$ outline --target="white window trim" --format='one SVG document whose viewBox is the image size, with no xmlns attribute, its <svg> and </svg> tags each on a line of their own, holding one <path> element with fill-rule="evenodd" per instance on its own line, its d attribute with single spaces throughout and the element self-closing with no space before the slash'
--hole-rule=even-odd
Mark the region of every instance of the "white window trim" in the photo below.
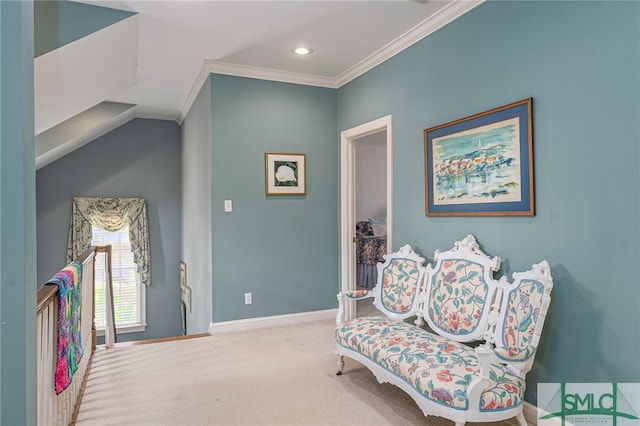
<svg viewBox="0 0 640 426">
<path fill-rule="evenodd" d="M 140 316 L 141 322 L 134 324 L 129 324 L 124 326 L 116 327 L 116 335 L 120 334 L 124 334 L 142 332 L 146 331 L 146 286 L 140 284 L 138 275 L 138 286 L 140 293 L 140 300 L 142 301 L 139 306 L 140 308 Z M 96 335 L 102 337 L 105 333 L 105 327 L 96 327 Z"/>
<path fill-rule="evenodd" d="M 146 331 L 146 285 L 142 285 L 140 273 L 136 272 L 136 285 L 138 292 L 138 307 L 140 320 L 138 322 L 121 326 L 114 324 L 116 336 L 119 334 L 126 334 Z M 101 337 L 105 335 L 105 326 L 99 326 L 95 324 L 95 317 L 93 320 L 93 324 L 96 330 L 96 335 Z M 95 302 L 95 292 L 96 290 L 94 285 L 94 304 Z M 105 268 L 107 258 L 105 253 Z"/>
</svg>

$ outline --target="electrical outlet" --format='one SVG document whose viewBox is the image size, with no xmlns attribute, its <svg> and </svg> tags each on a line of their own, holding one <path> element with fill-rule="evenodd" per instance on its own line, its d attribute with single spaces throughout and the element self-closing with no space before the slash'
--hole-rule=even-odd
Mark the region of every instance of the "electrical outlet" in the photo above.
<svg viewBox="0 0 640 426">
<path fill-rule="evenodd" d="M 245 304 L 252 304 L 252 293 L 245 293 L 244 298 L 245 296 Z"/>
</svg>

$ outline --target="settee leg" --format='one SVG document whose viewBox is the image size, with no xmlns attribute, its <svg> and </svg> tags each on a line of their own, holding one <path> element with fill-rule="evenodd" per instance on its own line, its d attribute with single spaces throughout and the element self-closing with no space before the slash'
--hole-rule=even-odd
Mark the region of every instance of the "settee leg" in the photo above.
<svg viewBox="0 0 640 426">
<path fill-rule="evenodd" d="M 342 375 L 343 370 L 344 366 L 344 360 L 343 356 L 340 356 L 339 354 L 337 363 L 338 371 L 336 374 L 337 376 Z"/>
<path fill-rule="evenodd" d="M 519 425 L 522 426 L 527 426 L 528 424 L 524 416 L 523 412 L 521 412 L 517 415 L 516 419 Z"/>
</svg>

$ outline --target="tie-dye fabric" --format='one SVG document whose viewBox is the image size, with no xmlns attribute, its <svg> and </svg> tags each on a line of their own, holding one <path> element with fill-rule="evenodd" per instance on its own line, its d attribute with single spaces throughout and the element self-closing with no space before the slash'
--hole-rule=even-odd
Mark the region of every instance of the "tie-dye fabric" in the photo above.
<svg viewBox="0 0 640 426">
<path fill-rule="evenodd" d="M 56 284 L 59 289 L 59 306 L 57 352 L 55 380 L 55 390 L 58 395 L 68 387 L 72 380 L 74 374 L 82 357 L 81 330 L 81 286 L 82 266 L 81 262 L 72 262 L 50 279 L 46 284 Z"/>
</svg>

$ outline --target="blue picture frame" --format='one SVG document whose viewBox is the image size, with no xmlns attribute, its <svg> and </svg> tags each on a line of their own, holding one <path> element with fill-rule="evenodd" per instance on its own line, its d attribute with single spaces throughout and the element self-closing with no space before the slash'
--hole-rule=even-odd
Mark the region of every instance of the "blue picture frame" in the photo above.
<svg viewBox="0 0 640 426">
<path fill-rule="evenodd" d="M 532 97 L 430 128 L 424 129 L 425 189 L 426 216 L 534 216 L 533 134 L 532 129 Z"/>
</svg>

